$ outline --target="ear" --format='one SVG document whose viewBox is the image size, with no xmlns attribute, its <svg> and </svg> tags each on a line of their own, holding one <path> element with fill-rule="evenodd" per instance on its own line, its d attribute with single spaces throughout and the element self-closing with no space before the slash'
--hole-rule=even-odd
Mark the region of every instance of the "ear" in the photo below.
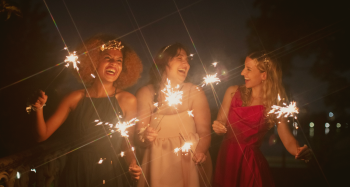
<svg viewBox="0 0 350 187">
<path fill-rule="evenodd" d="M 267 72 L 266 71 L 262 73 L 261 74 L 261 78 L 264 82 L 266 80 L 267 76 Z"/>
</svg>

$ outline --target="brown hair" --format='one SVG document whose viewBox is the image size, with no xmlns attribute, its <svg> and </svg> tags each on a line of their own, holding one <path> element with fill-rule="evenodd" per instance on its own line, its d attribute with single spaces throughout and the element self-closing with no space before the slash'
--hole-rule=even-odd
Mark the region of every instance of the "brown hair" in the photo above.
<svg viewBox="0 0 350 187">
<path fill-rule="evenodd" d="M 183 49 L 186 53 L 188 56 L 189 52 L 188 50 L 183 44 L 179 43 L 176 43 L 171 45 L 162 47 L 157 54 L 154 59 L 155 62 L 152 66 L 149 73 L 150 77 L 149 85 L 150 84 L 152 84 L 157 95 L 154 96 L 154 102 L 158 102 L 157 99 L 159 97 L 157 97 L 162 79 L 163 74 L 165 73 L 166 67 L 171 59 L 175 57 L 179 54 L 179 50 Z"/>
<path fill-rule="evenodd" d="M 96 80 L 90 75 L 93 73 L 97 73 L 95 67 L 97 68 L 99 64 L 99 59 L 101 52 L 100 47 L 111 40 L 113 40 L 117 37 L 106 35 L 95 35 L 89 39 L 84 42 L 85 46 L 82 43 L 77 49 L 77 54 L 79 54 L 79 62 L 80 60 L 79 68 L 79 72 L 82 80 L 86 85 L 90 85 Z M 129 87 L 136 83 L 139 78 L 143 68 L 141 61 L 135 51 L 128 46 L 122 41 L 122 45 L 125 47 L 121 51 L 123 55 L 123 59 L 122 70 L 118 78 L 114 83 L 115 87 L 122 89 Z"/>
<path fill-rule="evenodd" d="M 286 97 L 285 90 L 282 84 L 282 72 L 280 68 L 276 62 L 269 57 L 265 51 L 260 51 L 258 52 L 251 53 L 248 57 L 255 61 L 258 69 L 262 72 L 266 72 L 267 76 L 266 80 L 263 83 L 263 104 L 265 108 L 264 114 L 267 118 L 267 122 L 271 125 L 269 126 L 272 127 L 276 121 L 276 116 L 273 114 L 267 115 L 270 110 L 271 110 L 271 106 L 280 104 L 277 98 L 279 93 L 281 98 L 287 99 Z M 246 88 L 244 84 L 243 86 L 240 86 L 241 98 L 242 98 L 243 106 L 248 106 L 251 98 L 252 88 Z"/>
</svg>

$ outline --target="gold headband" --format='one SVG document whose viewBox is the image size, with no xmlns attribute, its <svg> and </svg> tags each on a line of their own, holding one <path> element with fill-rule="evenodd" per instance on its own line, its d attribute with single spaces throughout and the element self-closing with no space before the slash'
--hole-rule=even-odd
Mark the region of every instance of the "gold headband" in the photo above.
<svg viewBox="0 0 350 187">
<path fill-rule="evenodd" d="M 101 51 L 112 49 L 115 50 L 119 50 L 119 51 L 125 47 L 122 44 L 121 46 L 121 41 L 114 40 L 110 40 L 112 41 L 109 41 L 107 45 L 105 44 L 102 45 L 100 49 L 101 49 Z"/>
</svg>

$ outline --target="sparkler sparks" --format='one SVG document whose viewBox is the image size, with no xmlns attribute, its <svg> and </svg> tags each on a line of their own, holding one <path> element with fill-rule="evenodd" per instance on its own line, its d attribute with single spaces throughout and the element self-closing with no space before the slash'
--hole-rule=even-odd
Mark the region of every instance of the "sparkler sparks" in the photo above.
<svg viewBox="0 0 350 187">
<path fill-rule="evenodd" d="M 78 56 L 76 55 L 76 51 L 73 52 L 73 53 L 68 56 L 66 56 L 66 58 L 64 62 L 68 62 L 67 63 L 66 67 L 69 67 L 69 63 L 70 61 L 73 65 L 73 68 L 77 69 L 78 71 L 79 69 L 77 65 L 77 63 L 81 63 L 78 61 Z"/>
<path fill-rule="evenodd" d="M 298 108 L 296 106 L 296 102 L 292 102 L 292 103 L 288 105 L 285 103 L 282 104 L 285 106 L 280 106 L 274 105 L 270 108 L 272 108 L 270 112 L 267 114 L 269 114 L 273 113 L 278 115 L 277 118 L 280 118 L 283 114 L 285 118 L 286 117 L 289 117 L 287 116 L 294 117 L 292 116 L 296 113 L 299 113 Z"/>
<path fill-rule="evenodd" d="M 183 91 L 179 91 L 179 87 L 181 87 L 178 85 L 174 88 L 171 87 L 171 83 L 169 79 L 167 79 L 167 83 L 168 83 L 164 89 L 162 90 L 161 90 L 166 96 L 165 95 L 166 100 L 164 101 L 167 101 L 169 106 L 175 106 L 179 104 L 182 104 L 182 99 Z"/>
<path fill-rule="evenodd" d="M 213 66 L 216 67 L 218 63 L 219 62 L 216 62 L 212 63 Z"/>
<path fill-rule="evenodd" d="M 216 77 L 218 75 L 216 74 L 212 75 L 207 75 L 207 76 L 203 78 L 204 80 L 204 84 L 203 82 L 202 88 L 205 84 L 206 85 L 213 83 L 216 83 L 217 85 L 219 81 L 220 83 L 220 79 Z"/>
<path fill-rule="evenodd" d="M 190 116 L 194 117 L 193 112 L 193 110 L 189 111 L 187 111 L 189 116 Z"/>
<path fill-rule="evenodd" d="M 182 147 L 178 148 L 175 148 L 174 150 L 174 154 L 175 152 L 178 156 L 178 153 L 181 149 L 182 153 L 186 153 L 187 154 L 191 148 L 192 143 L 190 142 L 185 142 L 185 143 Z"/>
<path fill-rule="evenodd" d="M 124 152 L 122 152 L 120 154 L 122 158 L 124 156 Z"/>
<path fill-rule="evenodd" d="M 94 78 L 95 78 L 95 75 L 93 74 L 90 75 Z"/>
<path fill-rule="evenodd" d="M 126 121 L 122 122 L 120 121 L 114 125 L 114 124 L 106 122 L 104 125 L 108 125 L 110 127 L 112 134 L 115 130 L 116 131 L 121 133 L 121 136 L 125 137 L 129 137 L 128 132 L 126 129 L 132 126 L 134 126 L 137 121 L 139 121 L 138 119 L 134 118 L 130 120 L 131 121 L 125 122 Z M 101 121 L 99 122 L 99 120 L 95 120 L 95 122 L 98 122 L 96 125 L 96 126 L 101 125 L 104 123 Z"/>
<path fill-rule="evenodd" d="M 153 104 L 155 107 L 158 107 L 158 102 L 157 102 Z"/>
</svg>

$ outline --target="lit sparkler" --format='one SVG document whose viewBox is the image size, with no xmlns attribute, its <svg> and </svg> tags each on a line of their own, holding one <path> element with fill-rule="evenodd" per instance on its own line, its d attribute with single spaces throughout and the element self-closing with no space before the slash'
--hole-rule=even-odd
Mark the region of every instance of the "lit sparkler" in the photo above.
<svg viewBox="0 0 350 187">
<path fill-rule="evenodd" d="M 296 113 L 299 113 L 298 108 L 296 106 L 296 102 L 292 102 L 292 103 L 288 105 L 285 103 L 282 104 L 285 106 L 280 106 L 274 105 L 270 108 L 272 108 L 270 112 L 269 113 L 269 114 L 273 113 L 278 115 L 277 118 L 280 118 L 283 114 L 284 116 L 285 117 L 289 117 L 287 116 L 294 117 L 292 116 Z"/>
<path fill-rule="evenodd" d="M 66 58 L 64 62 L 67 62 L 66 67 L 69 67 L 69 63 L 70 61 L 73 65 L 73 68 L 77 69 L 78 71 L 79 69 L 77 65 L 77 63 L 81 63 L 78 61 L 78 56 L 76 55 L 76 51 L 73 52 L 73 53 L 68 56 L 66 56 Z"/>
<path fill-rule="evenodd" d="M 187 111 L 189 116 L 190 116 L 194 117 L 193 112 L 193 110 L 189 111 Z"/>
<path fill-rule="evenodd" d="M 185 142 L 185 143 L 182 147 L 178 148 L 175 148 L 174 150 L 174 154 L 175 152 L 178 156 L 178 153 L 181 149 L 182 153 L 188 153 L 191 149 L 191 145 L 193 144 L 189 142 Z"/>
<path fill-rule="evenodd" d="M 130 121 L 126 122 L 125 121 L 123 122 L 120 121 L 114 125 L 114 124 L 106 122 L 106 124 L 105 122 L 104 125 L 108 125 L 111 129 L 111 132 L 117 131 L 121 133 L 121 136 L 125 137 L 129 137 L 128 132 L 126 129 L 130 127 L 135 125 L 135 123 L 139 120 L 135 118 L 132 119 Z M 99 120 L 95 120 L 95 122 L 98 122 L 96 125 L 96 126 L 101 125 L 104 123 L 102 121 L 99 122 Z"/>
<path fill-rule="evenodd" d="M 180 104 L 182 104 L 182 99 L 183 91 L 179 91 L 179 87 L 181 87 L 178 85 L 174 88 L 171 87 L 171 84 L 169 79 L 167 79 L 167 83 L 168 83 L 164 89 L 162 90 L 161 90 L 166 96 L 165 95 L 166 100 L 164 101 L 167 101 L 169 106 L 174 106 Z"/>
<path fill-rule="evenodd" d="M 218 75 L 216 74 L 212 75 L 207 75 L 207 76 L 203 78 L 204 80 L 204 84 L 203 82 L 202 88 L 205 84 L 206 85 L 213 83 L 216 83 L 217 85 L 219 81 L 220 83 L 220 79 L 216 77 Z"/>
</svg>

